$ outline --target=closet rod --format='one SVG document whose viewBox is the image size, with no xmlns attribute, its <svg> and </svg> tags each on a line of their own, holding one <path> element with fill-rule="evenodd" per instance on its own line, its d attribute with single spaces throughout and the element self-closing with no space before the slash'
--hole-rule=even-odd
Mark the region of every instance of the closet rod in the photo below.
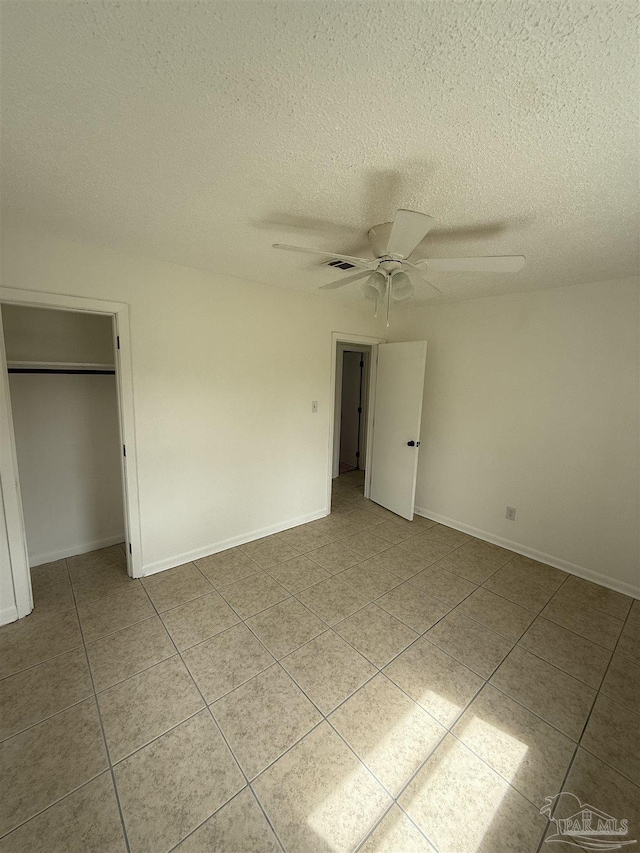
<svg viewBox="0 0 640 853">
<path fill-rule="evenodd" d="M 8 373 L 24 373 L 47 374 L 94 374 L 115 375 L 115 370 L 102 369 L 62 369 L 56 368 L 52 369 L 42 368 L 18 367 L 8 367 Z"/>
</svg>

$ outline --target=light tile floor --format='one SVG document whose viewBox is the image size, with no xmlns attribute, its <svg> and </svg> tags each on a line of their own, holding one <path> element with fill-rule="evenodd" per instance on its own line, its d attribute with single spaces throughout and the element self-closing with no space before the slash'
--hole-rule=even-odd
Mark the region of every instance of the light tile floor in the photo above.
<svg viewBox="0 0 640 853">
<path fill-rule="evenodd" d="M 4 853 L 107 853 L 130 850 L 134 853 L 243 853 L 329 851 L 479 853 L 536 853 L 553 829 L 540 807 L 562 790 L 630 824 L 628 838 L 640 838 L 640 604 L 625 596 L 419 517 L 410 523 L 362 498 L 362 473 L 350 472 L 337 480 L 330 517 L 137 581 L 127 578 L 120 545 L 33 569 L 35 609 L 30 617 L 0 629 L 0 851 Z M 564 795 L 557 808 L 577 810 L 575 800 Z"/>
</svg>

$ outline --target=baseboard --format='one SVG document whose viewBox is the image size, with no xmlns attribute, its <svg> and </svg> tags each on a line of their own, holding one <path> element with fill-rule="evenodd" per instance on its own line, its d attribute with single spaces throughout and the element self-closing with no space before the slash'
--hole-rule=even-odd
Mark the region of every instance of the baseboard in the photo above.
<svg viewBox="0 0 640 853">
<path fill-rule="evenodd" d="M 415 507 L 415 514 L 461 531 L 472 536 L 515 552 L 582 578 L 635 598 L 640 598 L 640 589 L 630 584 L 619 581 L 590 569 L 493 534 L 441 515 L 420 507 Z"/>
<path fill-rule="evenodd" d="M 109 537 L 91 542 L 79 544 L 62 550 L 43 554 L 29 555 L 30 568 L 68 557 L 74 556 L 123 542 L 125 538 L 124 532 L 120 532 Z"/>
<path fill-rule="evenodd" d="M 324 517 L 328 514 L 328 508 L 323 509 L 280 523 L 259 529 L 243 535 L 225 540 L 200 548 L 180 554 L 170 558 L 145 565 L 142 570 L 142 578 L 183 564 L 213 554 L 253 541 L 272 534 L 281 532 Z"/>
<path fill-rule="evenodd" d="M 0 610 L 0 626 L 16 621 L 18 618 L 18 613 L 17 608 L 14 604 L 12 606 L 4 608 Z"/>
</svg>

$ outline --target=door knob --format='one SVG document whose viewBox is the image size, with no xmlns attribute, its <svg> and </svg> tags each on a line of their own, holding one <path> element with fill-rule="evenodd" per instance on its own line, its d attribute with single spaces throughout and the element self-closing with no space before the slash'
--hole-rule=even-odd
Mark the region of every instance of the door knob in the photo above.
<svg viewBox="0 0 640 853">
<path fill-rule="evenodd" d="M 407 446 L 411 447 L 415 446 L 415 441 L 412 440 L 407 442 Z"/>
</svg>

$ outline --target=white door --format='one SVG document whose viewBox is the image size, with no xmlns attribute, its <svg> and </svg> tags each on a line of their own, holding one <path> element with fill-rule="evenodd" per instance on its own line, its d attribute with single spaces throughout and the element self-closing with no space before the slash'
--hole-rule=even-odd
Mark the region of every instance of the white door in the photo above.
<svg viewBox="0 0 640 853">
<path fill-rule="evenodd" d="M 0 565 L 1 581 L 9 589 L 13 586 L 15 611 L 12 603 L 0 601 L 0 625 L 28 615 L 33 610 L 33 599 L 25 530 L 18 474 L 16 449 L 10 397 L 2 318 L 0 310 L 0 540 L 0 554 L 3 558 Z"/>
<path fill-rule="evenodd" d="M 409 342 L 378 345 L 377 373 L 371 465 L 370 499 L 408 520 L 413 520 L 427 345 L 426 341 Z"/>
</svg>

